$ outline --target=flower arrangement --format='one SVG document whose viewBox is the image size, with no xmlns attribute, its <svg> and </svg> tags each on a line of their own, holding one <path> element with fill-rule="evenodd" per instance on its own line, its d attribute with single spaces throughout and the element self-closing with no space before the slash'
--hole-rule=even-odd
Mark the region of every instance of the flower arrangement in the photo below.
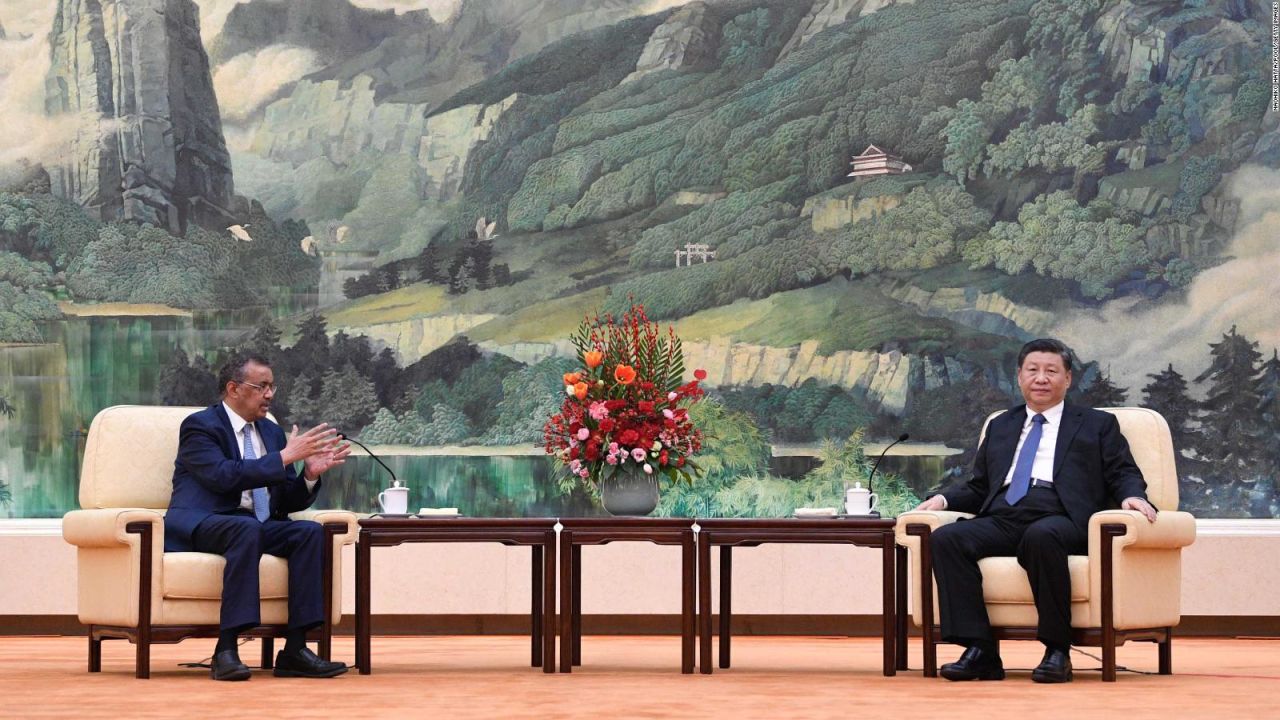
<svg viewBox="0 0 1280 720">
<path fill-rule="evenodd" d="M 694 370 L 694 380 L 685 383 L 681 342 L 669 326 L 664 334 L 647 316 L 642 305 L 634 305 L 619 319 L 611 315 L 585 320 L 571 337 L 581 369 L 564 375 L 566 397 L 560 409 L 544 426 L 545 451 L 561 459 L 571 476 L 598 487 L 601 481 L 631 469 L 651 476 L 658 472 L 673 480 L 691 481 L 697 467 L 690 458 L 702 448 L 702 434 L 689 419 L 688 406 L 704 397 L 699 382 L 707 377 L 703 369 Z"/>
</svg>

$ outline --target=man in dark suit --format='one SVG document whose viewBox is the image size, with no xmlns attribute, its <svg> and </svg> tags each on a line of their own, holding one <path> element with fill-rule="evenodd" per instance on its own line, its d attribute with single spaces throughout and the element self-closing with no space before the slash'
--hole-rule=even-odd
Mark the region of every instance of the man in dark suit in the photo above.
<svg viewBox="0 0 1280 720">
<path fill-rule="evenodd" d="M 225 557 L 219 636 L 210 673 L 214 680 L 245 680 L 251 673 L 238 657 L 237 634 L 260 623 L 259 564 L 263 553 L 287 558 L 289 577 L 288 600 L 289 613 L 286 644 L 276 657 L 274 675 L 284 677 L 334 677 L 347 671 L 346 664 L 319 659 L 306 645 L 305 632 L 323 622 L 322 557 L 324 534 L 318 522 L 289 520 L 288 513 L 307 509 L 317 497 L 322 472 L 343 463 L 351 448 L 338 442 L 337 431 L 323 424 L 299 434 L 296 424 L 287 439 L 283 429 L 266 418 L 276 388 L 269 362 L 261 356 L 239 354 L 228 361 L 218 373 L 223 402 L 188 416 L 181 425 L 171 500 L 165 519 L 165 550 L 215 553 Z M 293 463 L 304 461 L 304 473 L 299 477 Z"/>
<path fill-rule="evenodd" d="M 992 419 L 976 456 L 970 481 L 931 497 L 915 509 L 925 511 L 951 510 L 977 514 L 974 518 L 946 525 L 931 534 L 930 546 L 938 589 L 943 640 L 967 647 L 958 661 L 941 667 L 941 674 L 949 680 L 1001 680 L 1005 674 L 986 610 L 978 561 L 986 557 L 1015 555 L 1029 577 L 1038 614 L 1037 638 L 1047 647 L 1044 657 L 1031 676 L 1036 682 L 1068 682 L 1073 678 L 1070 660 L 1070 581 L 1067 556 L 1087 553 L 1087 529 L 1091 515 L 1109 506 L 1138 511 L 1153 523 L 1157 513 L 1146 498 L 1146 485 L 1112 414 L 1063 402 L 1071 383 L 1072 355 L 1062 342 L 1042 339 L 1026 343 L 1018 357 L 1018 384 L 1026 402 Z"/>
</svg>

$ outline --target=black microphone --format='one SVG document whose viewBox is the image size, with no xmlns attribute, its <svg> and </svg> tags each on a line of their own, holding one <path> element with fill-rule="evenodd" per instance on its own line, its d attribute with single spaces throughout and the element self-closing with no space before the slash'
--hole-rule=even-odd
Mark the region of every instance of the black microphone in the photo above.
<svg viewBox="0 0 1280 720">
<path fill-rule="evenodd" d="M 909 439 L 909 434 L 904 432 L 892 443 L 886 447 L 878 457 L 868 478 L 868 491 L 872 491 L 872 480 L 880 463 L 891 448 L 899 443 Z"/>
<path fill-rule="evenodd" d="M 395 473 L 375 454 L 360 442 L 339 431 L 336 436 L 340 439 L 349 441 L 354 443 L 366 451 L 366 453 L 387 471 L 391 475 L 394 484 L 398 482 Z"/>
</svg>

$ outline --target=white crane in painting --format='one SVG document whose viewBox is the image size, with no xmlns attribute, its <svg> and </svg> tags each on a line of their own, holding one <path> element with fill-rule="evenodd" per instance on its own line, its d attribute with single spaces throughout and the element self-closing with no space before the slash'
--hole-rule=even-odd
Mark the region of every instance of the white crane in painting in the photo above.
<svg viewBox="0 0 1280 720">
<path fill-rule="evenodd" d="M 485 224 L 488 219 L 482 216 L 478 220 L 475 227 L 475 232 L 478 239 L 482 241 L 491 240 L 497 237 L 495 232 L 496 226 L 496 221 Z"/>
<path fill-rule="evenodd" d="M 309 235 L 300 240 L 300 246 L 302 251 L 309 256 L 316 257 L 318 253 L 317 252 L 316 243 L 313 236 Z"/>
<path fill-rule="evenodd" d="M 253 238 L 249 234 L 246 229 L 249 225 L 247 224 L 243 225 L 238 224 L 227 227 L 226 229 L 237 239 L 246 242 L 252 242 Z"/>
</svg>

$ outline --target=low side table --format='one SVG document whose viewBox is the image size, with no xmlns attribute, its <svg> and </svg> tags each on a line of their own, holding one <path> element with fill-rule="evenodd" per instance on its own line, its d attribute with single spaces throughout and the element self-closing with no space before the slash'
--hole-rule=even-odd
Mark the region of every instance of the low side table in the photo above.
<svg viewBox="0 0 1280 720">
<path fill-rule="evenodd" d="M 785 519 L 716 519 L 698 519 L 700 529 L 698 543 L 699 597 L 700 673 L 711 674 L 711 643 L 712 629 L 710 553 L 713 546 L 720 546 L 719 667 L 730 668 L 731 591 L 732 585 L 732 551 L 734 547 L 755 547 L 765 543 L 850 544 L 881 549 L 883 598 L 882 617 L 883 652 L 883 675 L 895 676 L 897 642 L 895 565 L 897 557 L 894 530 L 896 522 L 891 519 L 859 518 Z"/>
<path fill-rule="evenodd" d="M 371 630 L 371 549 L 376 546 L 393 546 L 405 543 L 465 542 L 498 542 L 508 546 L 528 546 L 532 547 L 531 648 L 531 665 L 549 673 L 555 672 L 554 621 L 556 586 L 556 518 L 374 518 L 359 520 L 361 528 L 356 549 L 356 661 L 360 674 L 371 674 L 370 644 Z"/>
<path fill-rule="evenodd" d="M 581 663 L 581 550 L 584 545 L 600 545 L 622 541 L 644 541 L 662 545 L 679 545 L 682 549 L 682 655 L 681 672 L 687 674 L 693 673 L 695 648 L 695 615 L 694 610 L 696 553 L 692 519 L 632 517 L 610 517 L 606 518 L 561 518 L 560 549 L 561 596 L 560 671 L 564 673 L 572 672 L 572 667 Z"/>
</svg>

